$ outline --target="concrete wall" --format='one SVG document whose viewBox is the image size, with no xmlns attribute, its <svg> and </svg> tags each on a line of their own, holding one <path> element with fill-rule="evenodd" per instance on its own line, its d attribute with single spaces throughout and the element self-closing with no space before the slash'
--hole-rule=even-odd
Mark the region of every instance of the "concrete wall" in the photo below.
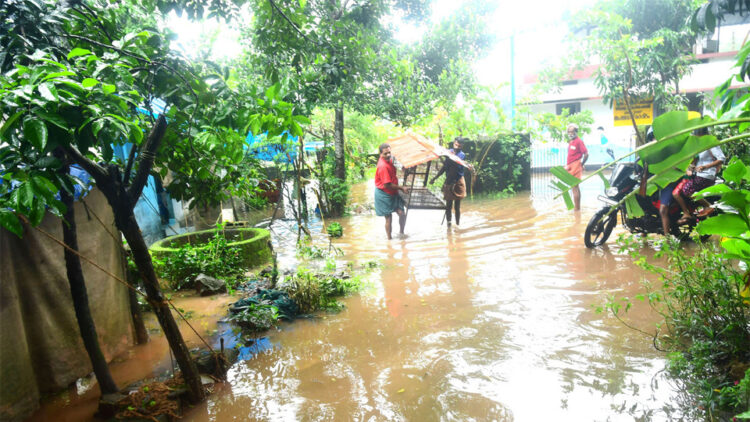
<svg viewBox="0 0 750 422">
<path fill-rule="evenodd" d="M 93 370 L 81 340 L 67 278 L 62 247 L 33 228 L 24 227 L 23 239 L 0 228 L 0 344 L 0 421 L 22 421 L 38 407 L 40 397 L 46 393 L 59 391 Z M 127 287 L 121 284 L 90 264 L 82 262 L 92 315 L 98 332 L 100 345 L 105 356 L 109 360 L 129 347 L 133 339 Z M 80 252 L 120 278 L 124 278 L 121 241 L 108 232 L 117 233 L 111 209 L 99 191 L 93 189 L 85 199 L 89 209 L 107 224 L 107 230 L 78 202 L 75 206 Z M 61 219 L 47 213 L 40 227 L 57 238 L 62 239 Z"/>
</svg>

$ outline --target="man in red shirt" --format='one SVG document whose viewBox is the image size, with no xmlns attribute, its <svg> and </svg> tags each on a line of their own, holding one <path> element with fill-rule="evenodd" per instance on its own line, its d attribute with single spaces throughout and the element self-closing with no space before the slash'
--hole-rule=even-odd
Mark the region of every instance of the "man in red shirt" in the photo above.
<svg viewBox="0 0 750 422">
<path fill-rule="evenodd" d="M 584 165 L 588 158 L 588 152 L 586 147 L 582 140 L 578 137 L 578 125 L 571 123 L 567 128 L 567 135 L 569 140 L 567 162 L 565 169 L 567 171 L 572 175 L 580 179 L 582 178 Z M 573 194 L 574 206 L 574 211 L 580 211 L 580 200 L 581 196 L 579 186 L 576 186 L 571 189 Z"/>
<path fill-rule="evenodd" d="M 391 149 L 387 143 L 382 143 L 379 148 L 380 156 L 377 165 L 375 177 L 375 207 L 376 215 L 385 217 L 385 229 L 388 239 L 392 238 L 391 234 L 392 230 L 392 213 L 396 212 L 399 217 L 400 233 L 403 236 L 406 219 L 403 200 L 398 194 L 398 191 L 408 192 L 408 188 L 398 185 L 398 181 L 395 167 L 392 162 Z"/>
</svg>

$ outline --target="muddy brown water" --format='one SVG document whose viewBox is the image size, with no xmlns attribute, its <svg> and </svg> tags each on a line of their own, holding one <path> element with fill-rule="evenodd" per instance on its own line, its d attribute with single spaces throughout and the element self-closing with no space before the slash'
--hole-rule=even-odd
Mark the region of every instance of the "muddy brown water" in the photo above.
<svg viewBox="0 0 750 422">
<path fill-rule="evenodd" d="M 268 334 L 265 351 L 232 367 L 228 384 L 186 416 L 189 421 L 267 420 L 363 420 L 454 421 L 481 420 L 526 421 L 659 420 L 669 418 L 669 404 L 674 392 L 663 376 L 664 358 L 653 347 L 650 339 L 627 328 L 613 318 L 595 312 L 592 307 L 603 303 L 608 292 L 634 296 L 643 274 L 626 255 L 616 253 L 614 246 L 591 251 L 583 246 L 582 235 L 589 218 L 599 205 L 595 199 L 602 183 L 589 183 L 584 190 L 584 211 L 579 214 L 568 212 L 544 187 L 544 180 L 537 180 L 535 194 L 525 193 L 510 198 L 463 201 L 461 227 L 446 228 L 440 211 L 414 211 L 408 214 L 406 239 L 385 240 L 383 219 L 367 213 L 339 220 L 346 236 L 334 243 L 345 254 L 338 259 L 360 263 L 375 261 L 383 265 L 368 276 L 368 289 L 345 300 L 346 309 L 340 313 L 283 325 L 279 331 Z M 629 322 L 648 329 L 657 319 L 646 307 L 639 307 L 630 312 Z M 369 203 L 373 191 L 369 183 L 355 188 L 354 202 Z M 281 258 L 294 261 L 290 253 Z"/>
<path fill-rule="evenodd" d="M 343 253 L 337 262 L 376 263 L 382 264 L 365 276 L 366 289 L 344 300 L 344 311 L 282 324 L 279 329 L 266 333 L 249 355 L 231 368 L 228 382 L 217 387 L 213 396 L 187 413 L 185 421 L 321 420 L 485 421 L 597 421 L 666 420 L 676 415 L 671 407 L 677 394 L 664 375 L 664 355 L 654 349 L 650 338 L 629 329 L 610 316 L 596 313 L 594 307 L 603 303 L 608 293 L 635 296 L 644 273 L 613 245 L 590 251 L 583 246 L 582 236 L 589 217 L 600 207 L 595 198 L 602 188 L 599 181 L 584 184 L 584 209 L 580 214 L 567 211 L 559 200 L 553 200 L 545 178 L 536 176 L 532 191 L 504 199 L 478 199 L 463 201 L 461 226 L 446 227 L 440 211 L 410 211 L 404 239 L 386 240 L 383 219 L 366 212 L 338 220 L 344 228 L 344 237 L 333 242 Z M 282 267 L 299 264 L 293 249 L 294 237 L 280 221 L 272 234 Z M 202 298 L 180 307 L 195 309 L 196 316 L 221 311 L 230 300 Z M 637 306 L 629 313 L 628 322 L 649 330 L 658 319 L 646 306 Z M 137 355 L 120 364 L 124 368 L 148 368 L 139 372 L 155 373 L 151 357 Z M 354 187 L 354 202 L 372 203 L 372 182 Z M 165 369 L 164 344 L 158 339 L 148 348 L 159 348 L 161 370 Z M 210 318 L 197 324 L 207 334 L 215 328 Z M 328 241 L 319 233 L 316 239 L 322 246 Z M 320 233 L 321 222 L 312 225 Z"/>
</svg>

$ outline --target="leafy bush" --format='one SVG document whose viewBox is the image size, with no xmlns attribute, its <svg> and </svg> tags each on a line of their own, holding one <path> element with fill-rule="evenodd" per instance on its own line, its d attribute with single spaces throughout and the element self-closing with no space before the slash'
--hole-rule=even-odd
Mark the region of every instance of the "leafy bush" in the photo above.
<svg viewBox="0 0 750 422">
<path fill-rule="evenodd" d="M 465 141 L 463 147 L 467 157 L 475 164 L 476 172 L 476 179 L 471 187 L 471 175 L 467 171 L 465 175 L 468 188 L 475 194 L 481 193 L 512 192 L 530 188 L 530 157 L 531 145 L 528 135 L 500 135 L 494 140 L 487 142 Z"/>
<path fill-rule="evenodd" d="M 244 328 L 245 328 L 255 331 L 264 331 L 269 329 L 278 323 L 279 317 L 278 308 L 272 305 L 266 304 L 250 304 L 247 308 L 229 318 Z"/>
<path fill-rule="evenodd" d="M 326 207 L 330 216 L 338 216 L 343 215 L 349 196 L 350 186 L 347 182 L 335 177 L 327 177 L 322 182 L 322 187 L 324 192 L 326 203 Z"/>
<path fill-rule="evenodd" d="M 656 256 L 666 256 L 669 265 L 662 267 L 652 264 L 639 252 L 639 243 L 630 236 L 621 236 L 620 247 L 631 255 L 639 266 L 658 276 L 658 283 L 644 281 L 645 293 L 637 295 L 634 299 L 646 302 L 663 317 L 654 334 L 654 343 L 659 349 L 668 352 L 668 369 L 670 374 L 682 382 L 686 391 L 697 399 L 706 417 L 715 417 L 718 412 L 745 412 L 750 404 L 750 390 L 746 381 L 750 364 L 750 308 L 739 294 L 745 282 L 743 275 L 738 272 L 724 253 L 713 244 L 702 245 L 694 255 L 688 255 L 677 242 L 665 241 Z M 611 298 L 604 308 L 612 312 L 618 318 L 631 307 L 631 298 Z"/>
<path fill-rule="evenodd" d="M 156 270 L 159 277 L 169 281 L 171 288 L 177 290 L 191 287 L 195 277 L 202 273 L 217 278 L 224 280 L 230 292 L 235 286 L 238 278 L 244 273 L 245 268 L 241 254 L 241 248 L 228 246 L 228 242 L 222 230 L 218 230 L 207 243 L 196 246 L 189 244 L 184 245 L 175 253 L 166 255 L 164 259 L 154 260 Z"/>
<path fill-rule="evenodd" d="M 326 230 L 329 236 L 337 238 L 342 236 L 343 234 L 343 229 L 339 222 L 333 222 L 327 226 Z"/>
<path fill-rule="evenodd" d="M 339 277 L 329 274 L 318 274 L 303 268 L 299 268 L 296 274 L 290 278 L 285 287 L 285 288 L 291 299 L 295 301 L 299 307 L 301 313 L 311 313 L 320 310 L 327 310 L 336 311 L 340 310 L 342 306 L 336 299 L 336 298 L 358 290 L 361 286 L 359 279 L 355 277 L 349 278 L 343 277 Z"/>
<path fill-rule="evenodd" d="M 341 250 L 330 243 L 328 249 L 317 246 L 305 240 L 302 240 L 297 243 L 296 255 L 301 258 L 308 259 L 328 259 L 344 253 Z"/>
<path fill-rule="evenodd" d="M 325 258 L 328 254 L 324 249 L 312 244 L 308 244 L 302 241 L 298 243 L 297 248 L 296 255 L 299 257 L 309 259 L 318 259 Z"/>
</svg>

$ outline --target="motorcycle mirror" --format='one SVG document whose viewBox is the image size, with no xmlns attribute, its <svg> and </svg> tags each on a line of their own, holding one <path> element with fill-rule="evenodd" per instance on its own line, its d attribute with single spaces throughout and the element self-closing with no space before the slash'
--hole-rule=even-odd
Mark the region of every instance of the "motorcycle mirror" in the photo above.
<svg viewBox="0 0 750 422">
<path fill-rule="evenodd" d="M 612 148 L 608 148 L 607 147 L 606 152 L 614 161 L 615 157 L 615 156 Z"/>
</svg>

